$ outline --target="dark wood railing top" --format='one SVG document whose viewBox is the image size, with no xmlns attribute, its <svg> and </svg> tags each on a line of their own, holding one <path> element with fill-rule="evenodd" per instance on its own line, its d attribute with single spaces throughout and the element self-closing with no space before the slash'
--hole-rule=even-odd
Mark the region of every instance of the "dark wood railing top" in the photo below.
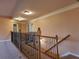
<svg viewBox="0 0 79 59">
<path fill-rule="evenodd" d="M 39 35 L 32 35 L 34 36 L 38 36 L 46 38 L 56 39 L 56 37 L 49 36 Z"/>
<path fill-rule="evenodd" d="M 10 32 L 13 33 L 22 34 L 30 36 L 30 35 L 34 36 L 38 36 L 47 38 L 56 39 L 56 35 L 55 37 L 43 35 L 40 35 L 36 34 L 38 35 L 33 34 L 33 35 L 28 33 L 24 33 L 16 32 Z"/>
</svg>

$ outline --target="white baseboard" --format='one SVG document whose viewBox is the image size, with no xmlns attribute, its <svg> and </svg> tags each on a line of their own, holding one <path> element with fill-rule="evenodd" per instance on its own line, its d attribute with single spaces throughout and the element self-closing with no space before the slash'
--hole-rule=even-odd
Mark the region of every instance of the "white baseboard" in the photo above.
<svg viewBox="0 0 79 59">
<path fill-rule="evenodd" d="M 60 56 L 62 57 L 70 55 L 72 55 L 76 57 L 79 57 L 79 55 L 71 52 L 68 52 Z"/>
<path fill-rule="evenodd" d="M 11 39 L 7 39 L 9 40 L 0 40 L 0 42 L 2 42 L 11 41 Z"/>
</svg>

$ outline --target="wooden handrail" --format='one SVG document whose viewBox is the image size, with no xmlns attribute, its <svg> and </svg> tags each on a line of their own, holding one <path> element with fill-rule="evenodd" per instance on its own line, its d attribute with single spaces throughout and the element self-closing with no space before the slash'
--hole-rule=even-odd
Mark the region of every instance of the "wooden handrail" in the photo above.
<svg viewBox="0 0 79 59">
<path fill-rule="evenodd" d="M 32 35 L 35 36 L 46 37 L 47 38 L 56 39 L 56 37 L 47 36 L 41 35 Z"/>
<path fill-rule="evenodd" d="M 41 35 L 32 35 L 35 36 L 46 37 L 47 38 L 56 39 L 56 37 L 49 36 Z M 31 34 L 22 33 L 22 34 L 31 35 Z M 20 32 L 16 32 L 14 33 L 18 33 Z"/>
<path fill-rule="evenodd" d="M 53 46 L 44 52 L 46 53 L 59 44 L 65 40 L 69 37 L 71 36 L 69 35 L 68 35 L 65 37 L 60 41 Z"/>
</svg>

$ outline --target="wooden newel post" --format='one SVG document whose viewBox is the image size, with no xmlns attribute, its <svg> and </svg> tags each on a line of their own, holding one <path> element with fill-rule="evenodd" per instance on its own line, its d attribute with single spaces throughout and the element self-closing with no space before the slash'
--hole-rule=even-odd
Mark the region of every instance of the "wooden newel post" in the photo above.
<svg viewBox="0 0 79 59">
<path fill-rule="evenodd" d="M 57 44 L 56 48 L 57 46 L 57 55 L 56 59 L 60 59 L 59 56 L 59 49 Z M 58 36 L 56 34 L 56 43 L 58 43 Z"/>
<path fill-rule="evenodd" d="M 38 32 L 38 35 L 41 35 L 41 30 L 38 26 L 37 34 Z"/>
<path fill-rule="evenodd" d="M 41 44 L 40 40 L 41 30 L 39 27 L 37 31 L 38 39 L 38 59 L 41 59 Z"/>
</svg>

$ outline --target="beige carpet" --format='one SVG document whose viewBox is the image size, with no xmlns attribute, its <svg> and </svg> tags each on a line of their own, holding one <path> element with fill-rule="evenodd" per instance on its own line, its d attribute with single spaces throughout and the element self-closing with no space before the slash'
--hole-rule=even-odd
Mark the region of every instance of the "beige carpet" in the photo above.
<svg viewBox="0 0 79 59">
<path fill-rule="evenodd" d="M 62 57 L 61 59 L 79 59 L 78 57 L 71 55 L 67 55 L 69 56 Z"/>
</svg>

